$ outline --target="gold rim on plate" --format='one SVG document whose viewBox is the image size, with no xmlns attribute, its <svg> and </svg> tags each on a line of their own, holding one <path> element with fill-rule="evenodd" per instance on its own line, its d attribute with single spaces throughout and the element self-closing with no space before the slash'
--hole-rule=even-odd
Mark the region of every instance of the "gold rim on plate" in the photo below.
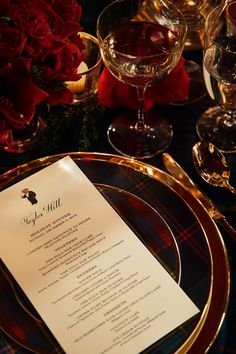
<svg viewBox="0 0 236 354">
<path fill-rule="evenodd" d="M 216 225 L 209 215 L 199 202 L 180 183 L 167 173 L 146 163 L 137 161 L 126 157 L 101 153 L 75 152 L 71 152 L 40 158 L 21 165 L 12 169 L 0 176 L 0 190 L 17 181 L 18 178 L 25 173 L 29 174 L 49 165 L 66 156 L 70 156 L 74 161 L 85 160 L 89 160 L 101 161 L 130 168 L 140 173 L 160 182 L 166 186 L 179 196 L 192 212 L 203 231 L 209 248 L 211 269 L 211 283 L 209 289 L 208 298 L 201 315 L 197 324 L 184 343 L 177 349 L 175 353 L 185 353 L 187 352 L 191 354 L 207 352 L 213 343 L 219 331 L 225 315 L 229 296 L 230 282 L 230 274 L 227 253 L 222 237 Z"/>
</svg>

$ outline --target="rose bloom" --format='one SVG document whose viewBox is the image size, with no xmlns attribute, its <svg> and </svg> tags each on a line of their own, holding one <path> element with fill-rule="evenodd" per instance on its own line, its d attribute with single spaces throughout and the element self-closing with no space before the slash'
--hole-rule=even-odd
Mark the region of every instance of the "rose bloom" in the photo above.
<svg viewBox="0 0 236 354">
<path fill-rule="evenodd" d="M 11 58 L 14 57 L 19 56 L 22 52 L 25 46 L 26 42 L 26 38 L 25 34 L 20 31 L 20 30 L 16 28 L 12 28 L 2 21 L 0 21 L 0 62 L 7 61 Z"/>
<path fill-rule="evenodd" d="M 47 100 L 49 104 L 66 104 L 72 102 L 73 95 L 65 86 L 64 81 L 73 80 L 78 80 L 77 68 L 83 59 L 81 53 L 83 46 L 81 39 L 77 34 L 80 29 L 81 8 L 75 0 L 0 0 L 0 142 L 10 144 L 12 137 L 11 129 L 22 129 L 28 125 L 33 117 L 38 104 Z"/>
<path fill-rule="evenodd" d="M 9 10 L 9 16 L 14 22 L 17 27 L 28 36 L 33 37 L 40 39 L 44 39 L 51 32 L 50 27 L 48 20 L 48 14 L 43 11 L 39 8 L 32 5 L 27 4 L 23 3 L 24 4 L 12 6 Z"/>
<path fill-rule="evenodd" d="M 52 2 L 52 6 L 55 12 L 60 15 L 60 16 L 63 20 L 72 22 L 79 23 L 82 15 L 81 6 L 79 6 L 76 0 L 56 0 Z"/>
<path fill-rule="evenodd" d="M 16 29 L 25 35 L 26 41 L 24 45 L 24 49 L 23 56 L 31 58 L 38 58 L 40 54 L 44 52 L 45 48 L 49 47 L 51 42 L 48 37 L 50 34 L 50 27 L 48 23 L 48 17 L 41 11 L 28 4 L 24 3 L 20 5 L 13 5 L 9 8 L 9 12 L 8 17 L 11 18 L 10 26 Z"/>
<path fill-rule="evenodd" d="M 77 69 L 82 60 L 82 55 L 80 51 L 76 45 L 75 45 L 68 40 L 64 42 L 65 46 L 60 51 L 54 50 L 47 55 L 44 59 L 42 63 L 41 71 L 42 77 L 45 80 L 53 82 L 59 81 L 63 82 L 66 81 L 77 80 L 81 77 L 77 73 Z M 73 99 L 73 95 L 70 90 L 65 87 L 61 90 L 48 90 L 49 95 L 47 100 L 50 105 L 61 104 L 67 104 L 71 103 Z"/>
<path fill-rule="evenodd" d="M 59 51 L 55 50 L 48 53 L 48 54 L 44 59 L 42 63 L 42 76 L 47 80 L 54 80 L 62 81 L 73 80 L 77 80 L 79 77 L 77 73 L 77 69 L 82 60 L 82 56 L 80 51 L 79 51 L 78 47 L 69 41 L 65 41 L 64 47 Z"/>
</svg>

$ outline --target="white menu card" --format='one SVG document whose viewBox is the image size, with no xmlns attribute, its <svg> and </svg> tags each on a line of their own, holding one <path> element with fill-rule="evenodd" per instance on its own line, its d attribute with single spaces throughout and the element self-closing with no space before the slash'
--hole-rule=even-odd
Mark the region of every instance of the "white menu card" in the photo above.
<svg viewBox="0 0 236 354">
<path fill-rule="evenodd" d="M 64 350 L 67 354 L 89 353 L 98 354 L 119 354 L 124 353 L 135 354 L 143 350 L 199 312 L 197 308 L 168 273 L 160 264 L 72 160 L 69 156 L 62 159 L 19 182 L 0 193 L 1 222 L 0 241 L 0 256 Z"/>
</svg>

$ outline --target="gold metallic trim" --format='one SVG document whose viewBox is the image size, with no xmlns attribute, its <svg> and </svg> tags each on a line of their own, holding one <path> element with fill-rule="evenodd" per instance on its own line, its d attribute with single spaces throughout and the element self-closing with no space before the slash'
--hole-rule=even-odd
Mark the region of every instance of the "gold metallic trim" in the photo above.
<svg viewBox="0 0 236 354">
<path fill-rule="evenodd" d="M 204 309 L 197 325 L 186 341 L 176 352 L 185 354 L 206 353 L 214 341 L 219 331 L 225 315 L 229 296 L 230 282 L 230 273 L 226 248 L 221 235 L 217 227 L 209 215 L 196 198 L 190 193 L 176 180 L 171 176 L 155 167 L 143 162 L 121 156 L 102 153 L 76 152 L 71 152 L 40 158 L 29 162 L 16 167 L 0 176 L 0 189 L 4 188 L 22 174 L 27 172 L 28 173 L 48 165 L 66 156 L 70 156 L 74 160 L 90 160 L 103 161 L 124 166 L 129 167 L 163 183 L 175 192 L 179 196 L 180 196 L 193 212 L 197 219 L 205 234 L 211 257 L 211 281 L 208 299 Z M 221 303 L 218 302 L 221 298 Z"/>
</svg>

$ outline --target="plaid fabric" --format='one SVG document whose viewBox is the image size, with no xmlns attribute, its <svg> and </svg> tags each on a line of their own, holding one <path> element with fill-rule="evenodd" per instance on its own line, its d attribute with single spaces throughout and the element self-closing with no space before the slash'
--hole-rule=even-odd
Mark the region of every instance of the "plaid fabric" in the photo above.
<svg viewBox="0 0 236 354">
<path fill-rule="evenodd" d="M 220 331 L 214 343 L 209 352 L 209 354 L 236 354 L 236 340 L 235 336 L 236 332 L 236 275 L 236 245 L 234 241 L 222 230 L 222 236 L 223 234 L 228 254 L 231 274 L 231 281 L 230 294 L 228 306 L 225 318 Z"/>
<path fill-rule="evenodd" d="M 192 212 L 186 205 L 183 200 L 163 184 L 129 168 L 122 168 L 118 165 L 104 163 L 93 161 L 92 167 L 90 161 L 80 161 L 79 166 L 95 184 L 102 183 L 106 186 L 98 186 L 99 190 L 131 227 L 135 225 L 135 231 L 137 235 L 150 251 L 177 280 L 182 266 L 182 271 L 180 279 L 180 285 L 201 310 L 204 306 L 208 295 L 210 281 L 209 266 L 209 250 L 201 228 Z M 60 353 L 61 351 L 58 345 L 41 324 L 23 312 L 15 300 L 11 287 L 4 280 L 4 273 L 0 274 L 0 282 L 2 286 L 0 290 L 0 304 L 3 317 L 4 328 L 8 327 L 8 333 L 14 334 L 22 344 L 28 344 L 35 351 L 42 353 Z M 158 346 L 150 347 L 148 353 L 171 353 L 185 341 L 199 320 L 198 315 L 185 324 L 173 331 L 164 338 L 158 342 Z M 1 331 L 0 336 L 0 353 L 30 353 Z M 179 255 L 175 248 L 173 237 L 177 240 Z M 116 188 L 107 188 L 106 185 L 110 185 Z M 125 190 L 121 193 L 117 190 Z"/>
</svg>

